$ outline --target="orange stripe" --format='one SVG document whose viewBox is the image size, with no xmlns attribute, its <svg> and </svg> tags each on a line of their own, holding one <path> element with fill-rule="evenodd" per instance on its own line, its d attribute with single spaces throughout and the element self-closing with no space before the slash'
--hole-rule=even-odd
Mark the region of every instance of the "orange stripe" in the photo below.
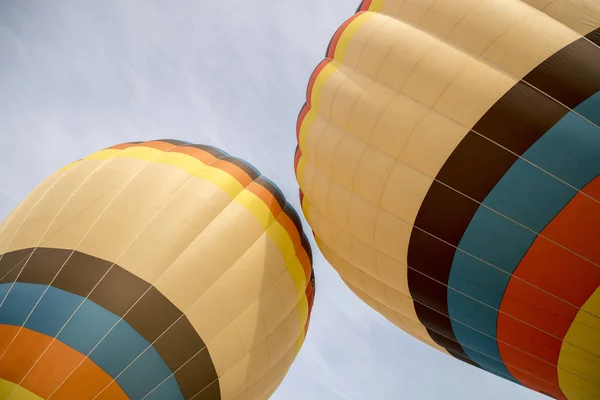
<svg viewBox="0 0 600 400">
<path fill-rule="evenodd" d="M 595 262 L 600 261 L 600 248 L 593 245 L 597 238 L 597 230 L 600 225 L 600 207 L 595 201 L 580 193 L 573 198 L 542 232 L 542 235 L 549 238 L 538 237 L 514 272 L 516 279 L 512 278 L 507 287 L 500 309 L 497 334 L 499 342 L 505 342 L 544 359 L 547 363 L 516 351 L 505 344 L 499 343 L 500 352 L 505 363 L 516 368 L 507 367 L 514 377 L 526 385 L 543 390 L 560 398 L 565 398 L 561 390 L 555 386 L 534 381 L 531 377 L 515 369 L 523 369 L 551 382 L 555 385 L 559 385 L 556 367 L 547 364 L 557 365 L 563 339 L 578 311 L 600 284 L 600 268 L 550 241 L 554 241 Z M 583 189 L 585 193 L 600 193 L 600 176 Z M 561 298 L 577 307 L 568 305 Z M 540 287 L 541 291 L 532 286 Z"/>
<path fill-rule="evenodd" d="M 47 398 L 67 377 L 77 366 L 82 360 L 81 372 L 76 373 L 69 379 L 70 383 L 58 393 L 52 397 L 58 399 L 92 398 L 103 388 L 111 382 L 112 378 L 99 367 L 84 355 L 57 340 L 52 343 L 52 338 L 32 330 L 23 327 L 19 333 L 19 327 L 10 325 L 0 325 L 0 351 L 4 352 L 14 337 L 15 339 L 6 352 L 0 364 L 0 378 L 16 383 L 43 398 Z M 124 392 L 119 388 L 112 393 L 112 399 L 129 399 Z M 25 376 L 45 349 L 46 351 L 29 374 Z"/>
<path fill-rule="evenodd" d="M 328 49 L 327 56 L 330 59 L 334 59 L 335 51 L 341 37 L 345 30 L 357 17 L 361 15 L 365 11 L 359 11 L 354 15 L 344 22 L 338 29 L 334 35 L 331 41 Z M 370 6 L 370 0 L 369 3 Z"/>
<path fill-rule="evenodd" d="M 567 206 L 552 222 L 543 232 L 546 236 L 597 264 L 600 264 L 600 246 L 598 246 L 598 229 L 600 226 L 600 204 L 584 195 L 578 193 Z M 582 190 L 596 199 L 600 199 L 600 177 L 597 177 Z M 579 296 L 577 305 L 582 300 Z"/>
<path fill-rule="evenodd" d="M 309 81 L 307 88 L 307 106 L 311 108 L 311 104 L 312 92 L 314 84 L 317 78 L 320 73 L 332 60 L 328 59 L 326 59 L 321 62 L 313 72 L 313 73 L 310 78 Z"/>
<path fill-rule="evenodd" d="M 278 216 L 282 211 L 278 201 L 277 200 L 270 191 L 258 183 L 255 182 L 251 184 L 245 189 L 253 193 L 263 201 L 271 211 L 274 216 Z"/>
<path fill-rule="evenodd" d="M 246 172 L 236 165 L 226 160 L 219 159 L 210 165 L 213 167 L 220 169 L 225 172 L 226 172 L 238 181 L 243 187 L 247 188 L 253 181 L 253 180 Z"/>
<path fill-rule="evenodd" d="M 135 143 L 122 143 L 124 144 L 120 144 L 108 147 L 107 149 L 123 150 L 136 145 Z"/>
<path fill-rule="evenodd" d="M 205 164 L 209 164 L 217 160 L 215 156 L 203 150 L 194 147 L 186 146 L 179 146 L 174 149 L 175 153 L 176 152 L 190 156 L 195 158 L 199 160 Z"/>
<path fill-rule="evenodd" d="M 277 220 L 286 230 L 290 236 L 293 243 L 295 249 L 296 255 L 300 262 L 303 267 L 305 274 L 306 282 L 308 282 L 312 271 L 312 267 L 308 255 L 304 249 L 302 244 L 300 235 L 297 230 L 295 225 L 288 215 L 284 213 L 278 214 Z"/>
</svg>

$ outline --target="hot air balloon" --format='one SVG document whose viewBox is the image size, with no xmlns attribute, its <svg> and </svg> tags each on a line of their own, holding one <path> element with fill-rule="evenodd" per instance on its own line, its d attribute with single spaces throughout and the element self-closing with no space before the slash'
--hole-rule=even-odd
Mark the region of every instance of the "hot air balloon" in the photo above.
<svg viewBox="0 0 600 400">
<path fill-rule="evenodd" d="M 506 379 L 558 399 L 600 399 L 600 29 L 600 2 L 589 0 L 366 0 L 333 36 L 324 59 L 309 79 L 306 102 L 297 121 L 296 175 L 301 190 L 302 208 L 323 254 L 355 294 L 405 332 L 439 350 Z"/>
<path fill-rule="evenodd" d="M 96 152 L 48 176 L 7 218 L 0 229 L 0 399 L 267 399 L 277 388 L 303 344 L 313 300 L 314 282 L 310 248 L 298 216 L 277 187 L 247 163 L 213 147 L 169 140 L 122 144 Z"/>
</svg>

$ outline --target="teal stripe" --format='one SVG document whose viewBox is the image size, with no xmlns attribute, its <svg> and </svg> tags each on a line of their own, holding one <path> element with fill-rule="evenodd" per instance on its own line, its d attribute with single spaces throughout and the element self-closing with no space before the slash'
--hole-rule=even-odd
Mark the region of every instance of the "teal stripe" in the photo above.
<svg viewBox="0 0 600 400">
<path fill-rule="evenodd" d="M 27 321 L 24 327 L 54 338 L 80 304 L 82 305 L 57 338 L 59 340 L 82 354 L 88 354 L 101 339 L 99 346 L 88 357 L 114 379 L 128 365 L 145 349 L 152 345 L 135 331 L 125 320 L 83 297 L 49 286 L 16 282 L 8 293 L 11 283 L 0 284 L 0 299 L 5 298 L 0 314 L 0 324 L 22 326 L 34 306 L 47 287 L 47 291 Z M 116 380 L 126 394 L 131 398 L 141 398 L 171 374 L 171 371 L 154 348 L 150 347 L 127 371 Z M 184 399 L 175 379 L 163 383 L 163 392 L 168 399 Z M 115 328 L 103 339 L 104 335 L 116 324 Z"/>
<path fill-rule="evenodd" d="M 600 129 L 574 112 L 570 112 L 564 117 L 523 154 L 523 158 L 540 167 L 547 173 L 519 158 L 484 200 L 483 204 L 499 213 L 481 206 L 472 219 L 459 244 L 459 248 L 471 254 L 476 258 L 459 251 L 455 254 L 449 279 L 449 286 L 455 290 L 448 290 L 448 306 L 454 332 L 459 342 L 465 345 L 465 351 L 470 358 L 487 370 L 503 371 L 503 375 L 512 376 L 504 366 L 477 353 L 481 352 L 493 358 L 501 359 L 496 339 L 498 312 L 510 277 L 536 238 L 536 234 L 530 230 L 540 233 L 572 199 L 578 191 L 548 174 L 553 175 L 580 190 L 600 174 Z M 600 95 L 596 94 L 578 107 L 576 111 L 591 120 L 600 121 Z"/>
</svg>

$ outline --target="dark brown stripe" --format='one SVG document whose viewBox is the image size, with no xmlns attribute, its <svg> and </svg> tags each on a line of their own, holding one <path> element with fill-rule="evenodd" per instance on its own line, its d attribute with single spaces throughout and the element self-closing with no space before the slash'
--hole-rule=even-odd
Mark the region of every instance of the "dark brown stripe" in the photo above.
<svg viewBox="0 0 600 400">
<path fill-rule="evenodd" d="M 456 338 L 453 331 L 451 321 L 448 315 L 447 294 L 447 288 L 439 282 L 448 282 L 450 269 L 445 267 L 452 264 L 455 248 L 437 239 L 418 229 L 413 229 L 408 252 L 408 264 L 412 267 L 407 270 L 407 277 L 411 294 L 414 300 L 415 311 L 420 321 L 426 328 L 431 338 L 439 345 L 460 359 L 469 359 Z M 447 206 L 438 208 L 445 210 Z"/>
<path fill-rule="evenodd" d="M 600 90 L 600 48 L 589 40 L 597 40 L 598 30 L 591 34 L 572 43 L 554 54 L 527 75 L 523 80 L 529 83 L 572 109 L 593 95 Z"/>
<path fill-rule="evenodd" d="M 302 230 L 301 240 L 303 248 L 307 251 L 311 265 L 311 271 L 312 269 L 314 274 L 314 268 L 312 267 L 313 263 L 313 259 L 312 248 L 310 244 L 309 240 L 305 233 Z"/>
<path fill-rule="evenodd" d="M 185 399 L 189 399 L 204 389 L 203 394 L 209 392 L 211 400 L 216 400 L 220 399 L 220 386 L 218 381 L 214 382 L 217 376 L 211 359 L 208 350 L 202 342 L 195 340 L 198 335 L 190 324 L 187 318 L 182 318 L 174 325 L 156 342 L 154 346 L 159 353 L 170 354 L 174 363 L 180 366 L 184 365 L 179 371 L 175 372 L 175 376 L 178 382 L 185 382 L 185 386 L 179 384 Z M 193 399 L 203 398 L 198 396 Z"/>
<path fill-rule="evenodd" d="M 71 250 L 46 248 L 30 248 L 4 254 L 0 262 L 0 283 L 14 282 L 22 267 L 12 268 L 34 251 L 18 278 L 17 282 L 45 285 L 49 285 L 52 279 L 56 276 L 52 286 L 83 297 L 89 296 L 89 300 L 121 317 L 131 308 L 124 320 L 149 342 L 154 342 L 162 333 L 167 332 L 153 346 L 173 373 L 205 346 L 203 342 L 189 321 L 182 312 L 154 287 L 121 267 L 110 262 L 76 251 L 69 257 Z M 195 357 L 194 365 L 201 369 L 191 370 L 193 374 L 175 374 L 184 398 L 189 399 L 209 383 L 217 379 L 217 374 L 209 354 L 206 350 Z M 173 327 L 169 328 L 179 317 L 183 317 Z M 220 389 L 217 381 L 213 386 Z M 97 283 L 99 285 L 89 294 Z M 56 275 L 63 264 L 63 269 Z"/>
<path fill-rule="evenodd" d="M 466 361 L 471 361 L 456 340 L 449 317 L 447 298 L 447 286 L 455 250 L 479 206 L 499 181 L 518 159 L 516 155 L 521 155 L 563 117 L 568 113 L 569 109 L 541 92 L 549 94 L 570 107 L 576 106 L 600 89 L 600 49 L 582 38 L 561 50 L 542 63 L 526 77 L 527 83 L 519 82 L 494 104 L 465 137 L 446 161 L 424 199 L 416 219 L 409 244 L 408 261 L 411 268 L 408 272 L 409 289 L 413 298 L 424 305 L 415 304 L 417 315 L 430 334 L 433 340 L 456 357 Z M 599 38 L 596 30 L 590 41 Z M 530 84 L 541 88 L 536 90 Z"/>
<path fill-rule="evenodd" d="M 600 46 L 600 28 L 599 28 L 587 35 L 586 38 L 595 44 L 599 46 Z"/>
<path fill-rule="evenodd" d="M 302 246 L 306 252 L 310 261 L 311 267 L 312 270 L 312 267 L 313 260 L 312 255 L 312 250 L 310 244 L 306 235 L 303 230 L 302 224 L 300 218 L 298 214 L 292 206 L 287 202 L 285 206 L 282 211 L 287 215 L 294 224 L 299 233 Z"/>
<path fill-rule="evenodd" d="M 516 85 L 507 92 L 476 124 L 473 128 L 474 131 L 518 154 L 522 154 L 563 117 L 567 114 L 569 110 L 539 91 L 523 82 L 519 81 Z"/>
</svg>

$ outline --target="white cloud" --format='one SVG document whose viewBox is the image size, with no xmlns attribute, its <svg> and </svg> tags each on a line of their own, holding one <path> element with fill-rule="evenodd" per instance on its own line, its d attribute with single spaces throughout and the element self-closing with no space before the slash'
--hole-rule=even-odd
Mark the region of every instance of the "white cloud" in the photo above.
<svg viewBox="0 0 600 400">
<path fill-rule="evenodd" d="M 309 74 L 322 58 L 333 31 L 356 10 L 358 0 L 236 1 L 80 0 L 4 0 L 0 6 L 0 89 L 0 189 L 0 215 L 5 215 L 15 204 L 11 197 L 22 198 L 51 171 L 100 148 L 127 141 L 169 137 L 214 145 L 251 162 L 280 187 L 299 210 L 293 167 L 296 117 L 303 103 Z M 508 398 L 535 399 L 538 395 L 440 354 L 398 330 L 352 295 L 314 247 L 318 291 L 307 342 L 274 399 L 282 400 L 329 399 L 504 399 Z"/>
</svg>

